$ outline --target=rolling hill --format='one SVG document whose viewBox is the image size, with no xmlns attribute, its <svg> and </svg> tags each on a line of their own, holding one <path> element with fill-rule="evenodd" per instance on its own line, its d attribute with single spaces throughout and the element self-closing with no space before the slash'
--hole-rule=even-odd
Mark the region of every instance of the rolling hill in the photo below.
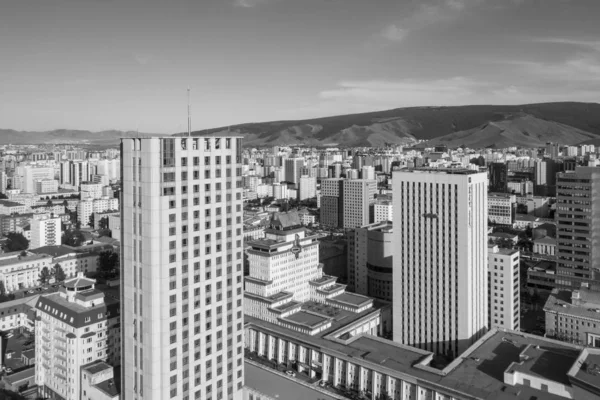
<svg viewBox="0 0 600 400">
<path fill-rule="evenodd" d="M 444 107 L 415 107 L 303 120 L 279 121 L 241 124 L 227 128 L 219 128 L 193 132 L 193 136 L 229 131 L 243 135 L 246 146 L 298 145 L 327 146 L 331 145 L 348 146 L 380 146 L 386 143 L 410 145 L 420 140 L 432 140 L 430 144 L 441 143 L 456 146 L 463 144 L 474 147 L 504 147 L 511 146 L 536 147 L 549 141 L 565 144 L 574 144 L 600 138 L 600 103 L 564 102 L 506 106 L 492 105 Z"/>
<path fill-rule="evenodd" d="M 85 130 L 73 130 L 61 129 L 41 132 L 19 131 L 8 129 L 0 129 L 0 145 L 10 144 L 19 145 L 50 144 L 79 144 L 102 145 L 117 145 L 120 138 L 127 137 L 133 137 L 137 135 L 144 137 L 156 136 L 158 134 L 139 133 L 132 131 L 123 131 L 113 130 L 97 132 L 93 132 Z"/>
</svg>

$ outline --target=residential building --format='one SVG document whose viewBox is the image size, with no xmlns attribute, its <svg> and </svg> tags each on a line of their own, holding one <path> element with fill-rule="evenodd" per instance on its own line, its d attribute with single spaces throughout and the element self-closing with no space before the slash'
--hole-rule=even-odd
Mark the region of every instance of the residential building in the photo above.
<svg viewBox="0 0 600 400">
<path fill-rule="evenodd" d="M 27 251 L 24 253 L 20 251 L 0 254 L 0 280 L 4 287 L 4 290 L 8 293 L 22 289 L 39 286 L 39 272 L 45 267 L 51 268 L 52 257 L 44 254 L 37 254 Z"/>
<path fill-rule="evenodd" d="M 544 306 L 545 318 L 545 330 L 547 336 L 561 340 L 592 347 L 600 348 L 600 292 L 590 290 L 589 288 L 583 287 L 576 290 L 569 290 L 557 288 L 552 291 Z"/>
<path fill-rule="evenodd" d="M 394 207 L 395 211 L 393 269 L 400 272 L 393 275 L 394 291 L 400 295 L 394 296 L 394 341 L 454 357 L 458 356 L 485 333 L 488 321 L 487 264 L 487 174 L 465 169 L 428 169 L 398 170 L 393 172 Z"/>
<path fill-rule="evenodd" d="M 114 367 L 103 361 L 98 360 L 82 367 L 81 372 L 81 400 L 119 400 L 120 398 L 115 375 Z"/>
<path fill-rule="evenodd" d="M 392 222 L 384 221 L 363 226 L 355 229 L 350 233 L 348 241 L 348 285 L 356 293 L 385 300 L 392 301 L 393 289 L 393 266 L 392 257 L 394 244 Z"/>
<path fill-rule="evenodd" d="M 66 280 L 57 293 L 39 297 L 35 308 L 37 315 L 35 324 L 36 336 L 36 353 L 35 380 L 38 387 L 38 395 L 47 398 L 70 400 L 80 400 L 87 397 L 87 392 L 84 398 L 82 387 L 82 369 L 91 363 L 100 360 L 113 365 L 120 365 L 120 334 L 121 328 L 119 311 L 119 302 L 94 287 L 96 281 L 80 276 Z"/>
<path fill-rule="evenodd" d="M 27 205 L 20 203 L 15 202 L 10 200 L 0 199 L 0 215 L 5 215 L 22 214 L 27 213 L 31 211 L 31 207 Z"/>
<path fill-rule="evenodd" d="M 123 172 L 121 223 L 121 285 L 123 329 L 121 397 L 129 400 L 182 399 L 226 399 L 241 400 L 243 383 L 243 307 L 242 172 L 242 139 L 238 137 L 166 137 L 122 139 L 121 163 Z"/>
<path fill-rule="evenodd" d="M 86 199 L 80 201 L 77 207 L 77 218 L 82 226 L 87 226 L 92 227 L 94 226 L 90 226 L 90 218 L 93 214 L 98 213 L 109 211 L 119 211 L 119 199 L 107 197 L 103 197 L 98 199 Z"/>
<path fill-rule="evenodd" d="M 592 167 L 577 167 L 574 171 L 557 174 L 556 218 L 558 234 L 557 243 L 557 286 L 562 287 L 576 289 L 580 287 L 582 283 L 587 283 L 591 289 L 600 288 L 600 168 Z"/>
<path fill-rule="evenodd" d="M 7 187 L 7 185 L 8 181 L 7 176 L 4 170 L 0 170 L 0 193 L 5 194 Z"/>
<path fill-rule="evenodd" d="M 495 224 L 512 226 L 514 222 L 516 213 L 516 195 L 504 193 L 488 193 L 488 218 L 491 223 Z"/>
<path fill-rule="evenodd" d="M 31 222 L 31 239 L 29 248 L 33 249 L 45 246 L 61 245 L 61 219 L 60 217 L 47 214 L 39 214 L 34 216 Z"/>
<path fill-rule="evenodd" d="M 301 175 L 301 170 L 304 166 L 304 158 L 290 158 L 285 160 L 284 166 L 285 170 L 285 181 L 289 182 L 294 184 L 294 188 L 298 188 L 299 183 Z"/>
<path fill-rule="evenodd" d="M 31 296 L 0 303 L 0 330 L 5 332 L 17 329 L 23 329 L 30 332 L 34 332 L 34 326 L 35 318 L 31 314 L 39 296 Z M 0 366 L 2 365 L 2 361 L 0 358 Z"/>
<path fill-rule="evenodd" d="M 53 179 L 43 179 L 35 182 L 36 190 L 35 188 L 35 193 L 40 194 L 53 193 L 57 193 L 58 191 L 58 181 Z"/>
<path fill-rule="evenodd" d="M 506 249 L 501 249 L 497 246 L 490 246 L 488 249 L 488 279 L 489 309 L 488 313 L 489 319 L 489 327 L 495 327 L 518 331 L 520 330 L 520 254 L 518 250 Z"/>
<path fill-rule="evenodd" d="M 302 201 L 307 199 L 316 198 L 316 177 L 312 177 L 307 175 L 302 175 L 299 179 L 298 201 Z"/>
<path fill-rule="evenodd" d="M 51 167 L 43 167 L 35 165 L 24 165 L 22 166 L 18 166 L 15 171 L 14 188 L 17 189 L 21 189 L 21 192 L 31 194 L 36 194 L 36 182 L 43 180 L 54 180 L 54 169 Z"/>
<path fill-rule="evenodd" d="M 373 222 L 376 223 L 387 221 L 393 221 L 393 204 L 392 200 L 386 199 L 376 199 L 374 206 L 374 218 Z"/>
<path fill-rule="evenodd" d="M 81 182 L 80 186 L 81 198 L 82 200 L 87 199 L 99 199 L 103 197 L 103 186 L 101 183 L 85 182 Z"/>
</svg>

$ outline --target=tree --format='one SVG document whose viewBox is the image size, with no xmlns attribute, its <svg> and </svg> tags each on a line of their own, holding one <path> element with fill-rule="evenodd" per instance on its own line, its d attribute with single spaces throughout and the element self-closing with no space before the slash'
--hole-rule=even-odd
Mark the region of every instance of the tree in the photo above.
<svg viewBox="0 0 600 400">
<path fill-rule="evenodd" d="M 44 268 L 40 271 L 38 279 L 41 285 L 43 285 L 48 284 L 50 279 L 51 279 L 52 275 L 51 271 L 47 268 L 49 267 L 42 267 Z"/>
<path fill-rule="evenodd" d="M 65 199 L 62 204 L 66 209 L 68 206 L 68 201 Z"/>
<path fill-rule="evenodd" d="M 66 275 L 64 271 L 59 263 L 56 263 L 54 267 L 52 273 L 53 276 L 57 282 L 62 282 L 66 279 Z"/>
<path fill-rule="evenodd" d="M 77 229 L 75 230 L 66 231 L 63 235 L 62 238 L 62 244 L 75 247 L 82 245 L 85 241 L 85 238 L 82 232 Z"/>
<path fill-rule="evenodd" d="M 104 276 L 108 275 L 114 272 L 114 271 L 119 265 L 119 254 L 115 252 L 111 251 L 103 251 L 99 254 L 98 261 L 98 271 Z"/>
<path fill-rule="evenodd" d="M 29 241 L 21 233 L 15 232 L 10 232 L 6 234 L 7 240 L 4 247 L 5 251 L 10 252 L 21 251 L 26 250 L 29 246 Z"/>
<path fill-rule="evenodd" d="M 105 230 L 103 229 L 108 229 L 108 217 L 103 217 L 98 221 L 99 227 L 100 229 Z"/>
<path fill-rule="evenodd" d="M 8 196 L 3 193 L 0 193 L 0 199 L 8 199 Z"/>
<path fill-rule="evenodd" d="M 51 207 L 53 206 L 53 204 L 52 200 L 48 200 L 46 204 L 46 206 Z"/>
<path fill-rule="evenodd" d="M 88 226 L 93 228 L 94 227 L 95 219 L 94 213 L 90 214 L 88 222 Z"/>
</svg>

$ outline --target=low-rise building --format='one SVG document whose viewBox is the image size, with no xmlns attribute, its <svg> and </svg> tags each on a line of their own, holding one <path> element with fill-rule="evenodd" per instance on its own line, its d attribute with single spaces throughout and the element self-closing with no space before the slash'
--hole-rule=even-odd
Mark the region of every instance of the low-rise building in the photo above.
<svg viewBox="0 0 600 400">
<path fill-rule="evenodd" d="M 81 394 L 81 400 L 119 400 L 119 387 L 118 382 L 121 378 L 115 375 L 114 367 L 102 361 L 98 360 L 82 367 Z"/>
<path fill-rule="evenodd" d="M 488 193 L 488 218 L 492 224 L 507 225 L 512 226 L 516 213 L 516 195 L 503 193 Z"/>
<path fill-rule="evenodd" d="M 546 330 L 546 335 L 557 339 L 592 347 L 600 347 L 600 292 L 590 290 L 582 286 L 579 290 L 571 290 L 554 289 L 551 293 L 546 302 L 544 307 Z"/>
<path fill-rule="evenodd" d="M 27 213 L 32 211 L 29 205 L 27 205 L 13 201 L 9 200 L 0 199 L 0 214 L 9 215 L 18 214 L 22 214 Z"/>
<path fill-rule="evenodd" d="M 27 251 L 23 252 L 19 251 L 4 254 L 0 254 L 0 280 L 4 286 L 5 290 L 9 293 L 18 290 L 32 287 L 39 286 L 39 272 L 45 267 L 51 268 L 52 257 L 45 254 L 37 254 Z"/>
<path fill-rule="evenodd" d="M 556 252 L 557 240 L 554 238 L 548 237 L 544 237 L 539 239 L 535 239 L 533 242 L 533 253 L 544 255 L 555 256 Z"/>
</svg>

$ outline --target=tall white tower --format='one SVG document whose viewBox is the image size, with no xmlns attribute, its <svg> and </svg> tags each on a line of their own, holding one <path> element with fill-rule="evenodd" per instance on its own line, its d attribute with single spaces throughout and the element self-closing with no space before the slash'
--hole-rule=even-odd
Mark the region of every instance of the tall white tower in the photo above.
<svg viewBox="0 0 600 400">
<path fill-rule="evenodd" d="M 122 188 L 121 236 L 122 252 L 121 298 L 122 302 L 122 382 L 121 397 L 128 400 L 201 399 L 242 399 L 243 372 L 243 293 L 241 137 L 163 137 L 123 139 L 121 144 Z"/>
<path fill-rule="evenodd" d="M 487 174 L 463 169 L 418 169 L 406 171 L 393 171 L 394 236 L 393 273 L 394 290 L 393 299 L 394 341 L 454 357 L 461 353 L 485 332 L 488 320 L 487 267 Z"/>
</svg>

